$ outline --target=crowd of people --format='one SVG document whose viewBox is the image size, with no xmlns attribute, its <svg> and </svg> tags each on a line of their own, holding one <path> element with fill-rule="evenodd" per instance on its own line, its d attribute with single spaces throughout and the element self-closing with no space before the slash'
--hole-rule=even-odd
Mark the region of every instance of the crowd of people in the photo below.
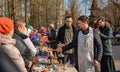
<svg viewBox="0 0 120 72">
<path fill-rule="evenodd" d="M 111 43 L 112 33 L 112 29 L 108 20 L 106 20 L 106 18 L 102 16 L 97 19 L 98 27 L 99 28 L 95 29 L 90 26 L 89 25 L 89 19 L 87 16 L 83 15 L 79 17 L 77 21 L 77 26 L 75 27 L 73 23 L 73 20 L 71 16 L 67 16 L 65 17 L 65 21 L 62 27 L 61 26 L 57 32 L 55 29 L 55 28 L 54 24 L 50 24 L 47 28 L 43 27 L 39 28 L 41 29 L 36 29 L 34 28 L 30 25 L 26 26 L 26 23 L 20 20 L 16 20 L 14 21 L 9 18 L 5 17 L 0 17 L 0 71 L 3 72 L 30 72 L 30 70 L 33 64 L 33 58 L 37 55 L 37 51 L 36 47 L 42 45 L 40 44 L 46 43 L 49 48 L 53 48 L 55 50 L 54 54 L 56 54 L 57 59 L 64 64 L 68 63 L 68 62 L 78 70 L 78 72 L 98 72 L 98 66 L 100 63 L 100 68 L 101 72 L 115 72 L 115 68 L 114 61 L 112 57 L 112 47 Z M 7 70 L 4 68 L 8 68 Z M 62 56 L 59 55 L 62 54 Z"/>
</svg>

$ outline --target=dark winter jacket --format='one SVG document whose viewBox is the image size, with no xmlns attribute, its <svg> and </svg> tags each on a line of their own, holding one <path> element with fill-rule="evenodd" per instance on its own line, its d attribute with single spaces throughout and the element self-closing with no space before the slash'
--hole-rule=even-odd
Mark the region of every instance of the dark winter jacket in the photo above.
<svg viewBox="0 0 120 72">
<path fill-rule="evenodd" d="M 63 25 L 65 26 L 60 27 L 58 33 L 56 41 L 57 39 L 57 43 L 61 43 L 64 44 L 65 42 L 64 43 L 65 37 L 65 30 L 68 28 L 66 24 Z M 72 24 L 73 33 L 73 37 L 72 40 L 75 36 L 75 34 L 77 30 Z M 75 49 L 76 45 L 73 50 L 74 53 L 77 53 L 77 49 L 76 48 Z M 64 53 L 68 53 L 66 52 L 64 51 Z"/>
<path fill-rule="evenodd" d="M 58 31 L 57 40 L 58 43 L 60 43 L 64 44 L 65 36 L 65 30 L 67 27 L 65 23 L 64 26 L 60 27 Z M 73 31 L 73 39 L 75 37 L 76 29 L 73 25 L 72 27 Z"/>
<path fill-rule="evenodd" d="M 56 40 L 56 30 L 55 29 L 51 29 L 49 34 L 48 35 L 48 39 L 51 41 Z"/>
<path fill-rule="evenodd" d="M 112 33 L 112 29 L 110 27 L 104 26 L 106 27 L 101 28 L 103 27 L 99 27 L 101 40 L 102 40 L 103 48 L 103 55 L 112 55 L 112 47 L 111 43 Z"/>
<path fill-rule="evenodd" d="M 56 37 L 56 30 L 55 29 L 51 29 L 49 34 L 48 35 L 49 43 L 51 46 L 51 48 L 55 48 L 53 49 L 57 48 Z"/>
</svg>

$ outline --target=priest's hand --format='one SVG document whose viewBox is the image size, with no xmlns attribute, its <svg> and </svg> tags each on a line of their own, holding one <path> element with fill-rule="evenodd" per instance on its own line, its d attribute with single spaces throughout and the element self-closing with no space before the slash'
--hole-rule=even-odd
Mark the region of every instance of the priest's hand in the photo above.
<svg viewBox="0 0 120 72">
<path fill-rule="evenodd" d="M 95 65 L 96 67 L 99 63 L 99 61 L 95 60 L 93 62 L 94 67 Z"/>
<path fill-rule="evenodd" d="M 59 46 L 56 50 L 56 52 L 62 52 L 62 48 L 60 47 Z"/>
</svg>

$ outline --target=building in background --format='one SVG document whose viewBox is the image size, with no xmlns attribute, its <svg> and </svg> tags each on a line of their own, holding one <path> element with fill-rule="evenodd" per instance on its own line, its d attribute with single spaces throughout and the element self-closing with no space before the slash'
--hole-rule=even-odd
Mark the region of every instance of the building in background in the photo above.
<svg viewBox="0 0 120 72">
<path fill-rule="evenodd" d="M 96 27 L 96 24 L 93 22 L 99 17 L 100 13 L 100 8 L 98 6 L 97 0 L 92 0 L 92 4 L 90 9 L 91 13 L 89 17 L 90 17 L 89 21 L 90 19 L 90 24 L 89 22 L 90 26 L 95 27 Z"/>
</svg>

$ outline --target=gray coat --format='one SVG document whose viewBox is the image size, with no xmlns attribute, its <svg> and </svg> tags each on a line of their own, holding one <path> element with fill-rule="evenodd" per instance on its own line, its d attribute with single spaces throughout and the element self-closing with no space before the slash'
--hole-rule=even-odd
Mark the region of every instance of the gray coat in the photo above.
<svg viewBox="0 0 120 72">
<path fill-rule="evenodd" d="M 27 70 L 26 70 L 24 61 L 18 49 L 14 46 L 16 42 L 15 41 L 15 40 L 9 37 L 3 35 L 1 36 L 2 38 L 1 44 L 3 49 L 8 55 L 17 66 L 20 70 L 22 72 L 27 72 Z"/>
</svg>

